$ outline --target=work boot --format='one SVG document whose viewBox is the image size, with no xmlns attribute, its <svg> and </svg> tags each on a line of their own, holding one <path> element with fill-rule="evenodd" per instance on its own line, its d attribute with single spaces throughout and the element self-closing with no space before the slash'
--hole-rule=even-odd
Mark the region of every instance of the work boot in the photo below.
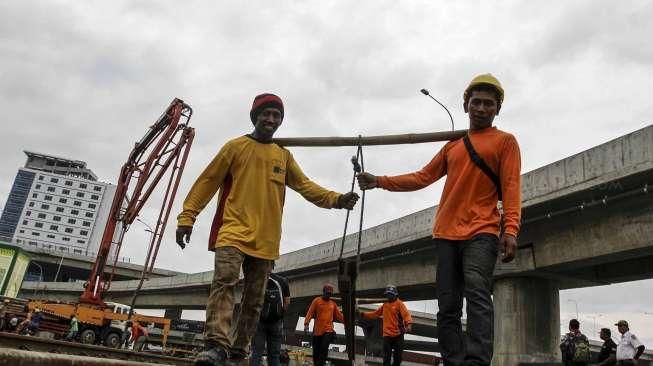
<svg viewBox="0 0 653 366">
<path fill-rule="evenodd" d="M 226 366 L 227 357 L 227 353 L 222 347 L 216 346 L 217 347 L 212 347 L 207 350 L 200 353 L 196 357 L 194 362 L 194 366 Z"/>
<path fill-rule="evenodd" d="M 230 353 L 230 356 L 228 361 L 227 362 L 227 366 L 247 366 L 249 365 L 249 361 L 246 355 L 238 352 L 232 352 L 234 353 Z"/>
</svg>

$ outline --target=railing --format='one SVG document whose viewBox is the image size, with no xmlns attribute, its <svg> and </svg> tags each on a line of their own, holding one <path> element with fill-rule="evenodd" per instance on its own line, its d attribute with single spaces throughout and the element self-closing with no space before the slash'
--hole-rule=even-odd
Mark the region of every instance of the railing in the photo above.
<svg viewBox="0 0 653 366">
<path fill-rule="evenodd" d="M 77 252 L 74 248 L 58 246 L 58 247 L 53 244 L 44 244 L 37 241 L 32 241 L 38 244 L 32 244 L 3 236 L 0 236 L 0 242 L 25 249 L 26 251 L 53 254 L 56 256 L 63 256 L 63 254 L 67 254 L 69 256 L 80 256 L 90 258 L 92 262 L 97 255 L 97 251 L 93 251 L 77 249 Z M 119 257 L 117 262 L 131 263 L 131 257 Z"/>
</svg>

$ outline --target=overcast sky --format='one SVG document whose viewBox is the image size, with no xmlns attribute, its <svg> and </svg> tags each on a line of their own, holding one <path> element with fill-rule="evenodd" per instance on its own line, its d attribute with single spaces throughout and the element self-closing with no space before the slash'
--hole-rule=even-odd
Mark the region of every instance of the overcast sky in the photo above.
<svg viewBox="0 0 653 366">
<path fill-rule="evenodd" d="M 491 72 L 501 80 L 506 90 L 505 102 L 495 125 L 516 135 L 521 147 L 524 173 L 653 123 L 650 89 L 653 84 L 652 3 L 648 1 L 496 1 L 492 2 L 396 1 L 323 1 L 227 2 L 115 1 L 109 2 L 7 1 L 0 3 L 0 105 L 3 115 L 0 174 L 0 205 L 4 205 L 18 167 L 24 165 L 24 149 L 84 160 L 103 181 L 113 183 L 131 148 L 175 96 L 183 99 L 195 109 L 191 123 L 198 132 L 175 206 L 175 214 L 191 184 L 225 141 L 251 131 L 248 113 L 254 95 L 267 91 L 280 95 L 286 104 L 285 118 L 277 136 L 369 135 L 447 130 L 450 126 L 446 113 L 418 92 L 425 87 L 452 111 L 457 128 L 466 128 L 467 120 L 461 105 L 462 90 L 475 74 Z M 598 289 L 562 292 L 561 303 L 563 324 L 576 309 L 571 299 L 578 300 L 580 315 L 604 314 L 596 321 L 605 326 L 622 317 L 632 320 L 631 327 L 653 347 L 653 317 L 643 312 L 653 312 L 653 280 Z M 295 250 L 339 236 L 342 230 L 344 212 L 317 208 L 290 191 L 286 200 L 282 253 Z M 293 153 L 305 172 L 317 182 L 334 190 L 346 191 L 351 178 L 350 158 L 353 148 L 293 148 Z M 171 220 L 158 265 L 190 273 L 212 269 L 212 257 L 205 250 L 214 204 L 199 219 L 190 246 L 182 253 L 173 242 L 174 220 Z M 436 204 L 442 183 L 419 192 L 396 194 L 374 191 L 368 195 L 365 222 L 369 227 Z M 373 173 L 393 174 L 418 169 L 429 160 L 443 144 L 366 148 L 366 168 Z M 126 240 L 124 254 L 138 261 L 143 255 L 146 237 L 142 226 L 135 224 Z M 143 213 L 144 221 L 154 222 L 153 208 Z"/>
</svg>

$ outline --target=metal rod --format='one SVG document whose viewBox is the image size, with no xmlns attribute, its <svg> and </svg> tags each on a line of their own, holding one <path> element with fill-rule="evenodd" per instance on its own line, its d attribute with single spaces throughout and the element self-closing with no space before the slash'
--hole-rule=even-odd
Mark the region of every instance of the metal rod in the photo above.
<svg viewBox="0 0 653 366">
<path fill-rule="evenodd" d="M 307 147 L 330 146 L 359 146 L 359 142 L 361 146 L 382 145 L 411 144 L 455 140 L 461 138 L 467 133 L 467 130 L 458 130 L 454 131 L 423 133 L 418 133 L 391 135 L 387 135 L 360 137 L 308 137 L 286 138 L 276 138 L 272 140 L 279 145 L 284 146 L 303 146 Z"/>
</svg>

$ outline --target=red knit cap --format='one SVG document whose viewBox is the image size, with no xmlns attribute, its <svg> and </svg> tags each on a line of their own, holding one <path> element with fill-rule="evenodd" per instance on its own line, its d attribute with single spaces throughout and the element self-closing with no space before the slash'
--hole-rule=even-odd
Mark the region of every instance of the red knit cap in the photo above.
<svg viewBox="0 0 653 366">
<path fill-rule="evenodd" d="M 266 108 L 271 107 L 280 109 L 282 120 L 284 115 L 284 107 L 281 98 L 276 95 L 268 93 L 257 95 L 254 99 L 250 113 L 250 119 L 255 125 L 258 114 Z"/>
</svg>

